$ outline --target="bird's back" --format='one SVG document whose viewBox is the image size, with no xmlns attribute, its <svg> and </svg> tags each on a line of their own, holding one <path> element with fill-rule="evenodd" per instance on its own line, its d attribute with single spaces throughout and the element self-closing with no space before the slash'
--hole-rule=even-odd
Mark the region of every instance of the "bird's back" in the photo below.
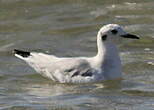
<svg viewBox="0 0 154 110">
<path fill-rule="evenodd" d="M 47 77 L 55 81 L 64 82 L 68 82 L 85 81 L 90 82 L 90 80 L 94 80 L 95 78 L 93 76 L 96 71 L 94 68 L 92 68 L 88 60 L 90 58 L 80 57 L 75 57 L 69 58 L 65 57 L 61 58 L 51 55 L 49 55 L 41 53 L 34 53 L 32 52 L 29 57 L 24 58 L 24 57 L 21 58 L 25 61 L 33 68 L 39 73 L 46 77 Z"/>
</svg>

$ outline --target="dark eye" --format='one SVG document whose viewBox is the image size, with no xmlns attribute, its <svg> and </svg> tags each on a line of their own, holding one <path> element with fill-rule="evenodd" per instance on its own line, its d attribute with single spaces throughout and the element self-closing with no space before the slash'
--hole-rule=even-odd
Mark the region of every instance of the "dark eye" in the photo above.
<svg viewBox="0 0 154 110">
<path fill-rule="evenodd" d="M 114 29 L 115 30 L 111 30 L 112 34 L 117 34 L 118 32 L 118 31 Z"/>
<path fill-rule="evenodd" d="M 107 35 L 103 35 L 102 38 L 103 42 L 104 41 L 107 39 Z"/>
</svg>

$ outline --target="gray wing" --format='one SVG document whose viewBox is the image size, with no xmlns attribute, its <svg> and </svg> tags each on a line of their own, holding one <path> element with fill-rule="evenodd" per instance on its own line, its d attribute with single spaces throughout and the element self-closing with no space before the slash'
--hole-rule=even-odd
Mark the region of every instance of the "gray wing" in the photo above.
<svg viewBox="0 0 154 110">
<path fill-rule="evenodd" d="M 54 65 L 58 67 L 54 68 L 57 70 L 60 70 L 58 71 L 65 75 L 69 75 L 70 77 L 74 77 L 79 75 L 82 76 L 86 77 L 87 76 L 92 76 L 92 69 L 88 62 L 86 61 L 88 60 L 82 59 L 66 59 L 59 61 Z"/>
<path fill-rule="evenodd" d="M 27 59 L 26 58 L 26 62 L 28 62 L 36 71 L 40 73 L 44 76 L 51 77 L 57 77 L 57 72 L 64 76 L 74 77 L 79 75 L 82 76 L 92 76 L 92 69 L 87 60 L 82 58 L 60 58 L 53 56 L 40 53 L 39 54 L 35 53 L 32 53 L 32 56 Z"/>
</svg>

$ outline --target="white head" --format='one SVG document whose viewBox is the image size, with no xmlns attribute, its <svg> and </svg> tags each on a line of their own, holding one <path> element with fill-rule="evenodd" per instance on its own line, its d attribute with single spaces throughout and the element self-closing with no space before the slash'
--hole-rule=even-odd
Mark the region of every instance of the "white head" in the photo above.
<svg viewBox="0 0 154 110">
<path fill-rule="evenodd" d="M 127 38 L 138 39 L 140 38 L 134 35 L 130 34 L 129 34 L 123 30 L 123 28 L 117 24 L 109 24 L 104 26 L 99 30 L 98 35 L 99 36 L 97 36 L 99 40 L 102 40 L 104 42 L 112 42 L 115 43 L 113 42 L 119 39 L 121 38 L 119 37 Z"/>
</svg>

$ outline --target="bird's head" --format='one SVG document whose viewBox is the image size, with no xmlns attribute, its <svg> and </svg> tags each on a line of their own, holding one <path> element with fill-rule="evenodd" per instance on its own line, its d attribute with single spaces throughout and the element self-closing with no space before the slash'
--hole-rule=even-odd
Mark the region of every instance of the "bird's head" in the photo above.
<svg viewBox="0 0 154 110">
<path fill-rule="evenodd" d="M 139 37 L 135 35 L 131 34 L 130 34 L 125 31 L 124 30 L 120 25 L 116 24 L 109 24 L 104 26 L 99 30 L 98 35 L 99 39 L 103 41 L 104 42 L 113 42 L 120 39 L 121 37 L 125 38 L 138 39 L 139 39 Z"/>
</svg>

